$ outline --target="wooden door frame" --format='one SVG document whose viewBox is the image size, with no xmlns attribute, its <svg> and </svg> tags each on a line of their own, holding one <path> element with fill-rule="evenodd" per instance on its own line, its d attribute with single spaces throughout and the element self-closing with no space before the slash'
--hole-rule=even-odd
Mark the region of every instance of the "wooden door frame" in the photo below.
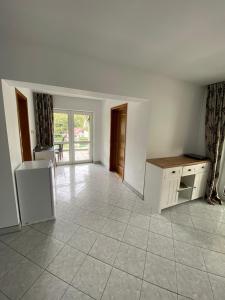
<svg viewBox="0 0 225 300">
<path fill-rule="evenodd" d="M 21 98 L 25 101 L 26 105 L 27 115 L 28 125 L 27 123 L 28 128 L 27 129 L 29 133 L 28 138 L 27 136 L 27 141 L 26 141 L 29 145 L 29 152 L 30 160 L 32 160 L 32 152 L 31 148 L 30 133 L 29 122 L 28 105 L 27 98 L 16 88 L 15 87 L 15 91 L 17 106 L 17 112 L 18 124 L 20 140 L 21 153 L 22 161 L 25 161 L 23 150 L 22 138 L 21 127 L 19 114 L 19 110 L 20 100 Z"/>
<path fill-rule="evenodd" d="M 113 147 L 115 135 L 115 127 L 116 123 L 115 118 L 115 113 L 119 111 L 125 111 L 127 116 L 127 111 L 128 105 L 126 102 L 125 104 L 119 105 L 111 108 L 111 113 L 110 132 L 110 151 L 109 166 L 109 170 L 113 172 L 115 171 L 115 148 Z M 127 123 L 127 118 L 126 119 L 125 137 L 125 141 L 124 158 L 124 164 L 122 180 L 124 180 L 125 167 L 126 149 L 126 141 Z"/>
</svg>

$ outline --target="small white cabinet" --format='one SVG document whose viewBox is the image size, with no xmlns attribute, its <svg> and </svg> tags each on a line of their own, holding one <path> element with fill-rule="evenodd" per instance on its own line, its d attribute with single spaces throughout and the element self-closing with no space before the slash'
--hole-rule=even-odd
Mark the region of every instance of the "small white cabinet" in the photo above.
<svg viewBox="0 0 225 300">
<path fill-rule="evenodd" d="M 209 162 L 205 161 L 201 161 L 183 156 L 178 157 L 166 158 L 147 160 L 146 167 L 145 181 L 144 198 L 145 201 L 150 203 L 153 212 L 160 213 L 162 209 L 187 201 L 193 200 L 202 197 L 204 197 L 209 168 L 210 166 Z"/>
</svg>

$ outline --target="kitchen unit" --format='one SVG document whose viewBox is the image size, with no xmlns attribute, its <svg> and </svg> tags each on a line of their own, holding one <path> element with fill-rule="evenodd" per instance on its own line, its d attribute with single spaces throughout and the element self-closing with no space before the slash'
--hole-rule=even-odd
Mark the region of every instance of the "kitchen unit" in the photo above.
<svg viewBox="0 0 225 300">
<path fill-rule="evenodd" d="M 150 159 L 146 160 L 145 188 L 144 189 L 144 201 L 149 202 L 153 213 L 160 213 L 162 209 L 199 198 L 204 197 L 210 164 L 209 160 L 200 160 L 184 156 L 174 157 Z"/>
</svg>

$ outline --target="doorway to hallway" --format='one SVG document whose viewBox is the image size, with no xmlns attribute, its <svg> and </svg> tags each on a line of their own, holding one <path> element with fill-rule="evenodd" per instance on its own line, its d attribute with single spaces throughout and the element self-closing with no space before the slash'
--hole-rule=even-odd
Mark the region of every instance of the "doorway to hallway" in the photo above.
<svg viewBox="0 0 225 300">
<path fill-rule="evenodd" d="M 32 159 L 31 147 L 30 136 L 29 122 L 27 98 L 17 89 L 15 89 L 17 104 L 18 122 L 19 128 L 19 132 L 21 149 L 21 153 L 22 161 L 31 161 Z"/>
<path fill-rule="evenodd" d="M 56 158 L 58 164 L 72 164 L 77 163 L 92 162 L 92 149 L 93 141 L 92 132 L 93 114 L 89 112 L 79 112 L 62 110 L 58 110 L 54 109 L 54 146 Z"/>
<path fill-rule="evenodd" d="M 111 126 L 110 147 L 110 171 L 113 171 L 117 173 L 122 179 L 124 178 L 125 160 L 126 137 L 127 118 L 127 104 L 122 105 L 111 108 Z"/>
</svg>

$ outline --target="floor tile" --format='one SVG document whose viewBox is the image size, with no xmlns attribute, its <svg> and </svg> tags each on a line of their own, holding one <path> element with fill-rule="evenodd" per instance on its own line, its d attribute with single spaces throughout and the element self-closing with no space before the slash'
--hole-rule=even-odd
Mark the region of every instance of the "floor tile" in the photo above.
<svg viewBox="0 0 225 300">
<path fill-rule="evenodd" d="M 68 244 L 73 247 L 77 249 L 86 253 L 88 253 L 92 247 L 98 236 L 98 233 L 95 232 L 89 229 L 85 228 L 81 226 L 73 235 L 67 243 Z"/>
<path fill-rule="evenodd" d="M 74 288 L 70 286 L 64 295 L 62 299 L 63 300 L 93 300 L 93 298 L 92 298 L 80 291 L 75 288 Z"/>
<path fill-rule="evenodd" d="M 44 268 L 46 268 L 48 265 L 53 259 L 64 245 L 65 244 L 55 239 L 48 237 L 50 238 L 48 238 L 44 240 L 33 249 L 26 254 L 27 259 L 28 258 L 39 265 L 40 266 Z"/>
<path fill-rule="evenodd" d="M 121 240 L 124 234 L 125 229 L 127 224 L 113 220 L 108 219 L 102 229 L 102 233 L 108 236 L 116 239 Z"/>
<path fill-rule="evenodd" d="M 205 232 L 204 231 L 204 235 L 206 236 L 206 241 L 204 241 L 201 243 L 201 247 L 214 251 L 220 252 L 225 254 L 225 237 L 223 236 L 212 234 Z M 203 231 L 202 232 L 203 234 Z"/>
<path fill-rule="evenodd" d="M 178 300 L 190 300 L 192 298 L 188 298 L 184 296 L 178 295 Z"/>
<path fill-rule="evenodd" d="M 35 283 L 32 287 L 22 298 L 24 300 L 47 300 L 45 299 L 52 300 L 60 300 L 65 292 L 67 288 L 68 285 L 64 282 L 51 274 L 45 271 Z"/>
<path fill-rule="evenodd" d="M 170 209 L 165 209 L 161 211 L 161 214 L 156 214 L 158 213 L 151 214 L 151 217 L 154 218 L 160 219 L 162 221 L 167 222 L 171 222 L 171 213 Z"/>
<path fill-rule="evenodd" d="M 199 233 L 194 229 L 187 226 L 177 225 L 179 224 L 174 224 L 172 225 L 173 229 L 173 235 L 175 240 L 181 241 L 197 246 L 201 246 L 201 242 L 199 239 Z"/>
<path fill-rule="evenodd" d="M 138 300 L 140 296 L 141 286 L 141 280 L 133 276 L 119 270 L 115 269 L 113 269 L 109 279 L 103 295 L 102 300 Z"/>
<path fill-rule="evenodd" d="M 148 252 L 147 253 L 146 262 L 144 274 L 144 280 L 169 290 L 173 292 L 177 292 L 176 275 L 176 271 L 175 262 L 161 257 Z"/>
<path fill-rule="evenodd" d="M 116 267 L 122 270 L 140 278 L 143 278 L 143 274 L 145 262 L 146 252 L 142 250 L 132 246 L 122 243 L 121 244 L 115 260 L 114 265 Z"/>
<path fill-rule="evenodd" d="M 190 211 L 190 205 L 188 203 L 184 203 L 176 206 L 172 206 L 174 207 L 169 208 L 170 212 L 174 212 L 179 214 L 180 213 L 185 214 L 189 214 L 189 216 L 191 212 Z"/>
<path fill-rule="evenodd" d="M 148 236 L 148 231 L 144 230 L 134 226 L 128 225 L 126 230 L 124 234 L 123 240 L 124 242 L 132 245 L 142 249 L 146 250 L 147 246 Z"/>
<path fill-rule="evenodd" d="M 211 274 L 209 274 L 209 276 L 212 287 L 214 298 L 214 300 L 220 300 L 224 299 L 225 291 L 225 278 Z"/>
<path fill-rule="evenodd" d="M 7 246 L 3 246 L 5 247 L 0 248 L 0 278 L 9 271 L 13 269 L 18 264 L 23 261 L 24 261 L 24 256 L 21 255 L 12 249 Z"/>
<path fill-rule="evenodd" d="M 0 300 L 8 300 L 10 298 L 6 297 L 0 290 Z"/>
<path fill-rule="evenodd" d="M 182 264 L 195 268 L 202 270 L 206 270 L 203 258 L 201 251 L 201 249 L 192 245 L 185 243 L 177 241 L 174 241 L 175 257 L 176 261 Z"/>
<path fill-rule="evenodd" d="M 195 300 L 199 299 L 200 300 L 212 300 L 213 298 L 211 287 L 208 277 L 207 273 L 199 270 L 195 269 L 179 264 L 176 265 L 177 275 L 178 293 L 185 296 Z"/>
<path fill-rule="evenodd" d="M 134 206 L 133 206 L 132 210 L 133 212 L 147 216 L 150 216 L 151 214 L 151 208 L 149 203 L 147 203 L 141 199 L 137 199 Z"/>
<path fill-rule="evenodd" d="M 72 282 L 72 285 L 82 291 L 86 293 L 92 297 L 96 299 L 100 299 L 104 290 L 105 287 L 112 268 L 108 265 L 102 262 L 91 257 L 87 257 L 85 261 L 80 269 L 74 278 Z"/>
<path fill-rule="evenodd" d="M 75 275 L 78 271 L 84 261 L 84 260 L 86 256 L 84 253 L 77 250 L 69 246 L 65 246 L 58 254 L 47 268 L 49 271 L 58 277 L 67 282 L 70 283 Z"/>
<path fill-rule="evenodd" d="M 202 252 L 207 270 L 208 272 L 225 277 L 225 254 L 220 253 L 211 251 L 204 249 L 202 249 Z"/>
<path fill-rule="evenodd" d="M 178 213 L 171 213 L 171 222 L 177 224 L 183 225 L 186 226 L 193 227 L 192 219 L 190 215 Z"/>
<path fill-rule="evenodd" d="M 150 221 L 150 217 L 135 213 L 132 213 L 129 220 L 129 224 L 135 226 L 139 227 L 143 229 L 148 230 L 149 228 Z"/>
<path fill-rule="evenodd" d="M 140 300 L 177 300 L 177 294 L 174 293 L 167 290 L 163 289 L 159 287 L 144 281 L 143 284 L 141 292 L 141 296 Z"/>
<path fill-rule="evenodd" d="M 135 203 L 135 199 L 132 199 L 128 197 L 130 196 L 126 196 L 122 197 L 119 197 L 115 200 L 112 202 L 112 204 L 121 208 L 127 209 L 130 210 L 134 207 Z"/>
<path fill-rule="evenodd" d="M 216 233 L 220 225 L 220 223 L 218 222 L 210 222 L 209 218 L 208 220 L 207 220 L 203 218 L 192 216 L 192 221 L 195 228 L 199 230 L 205 231 L 211 233 Z"/>
<path fill-rule="evenodd" d="M 220 222 L 222 222 L 223 220 L 224 223 L 220 223 L 217 229 L 217 232 L 216 233 L 220 235 L 225 236 L 225 218 Z"/>
<path fill-rule="evenodd" d="M 71 223 L 59 219 L 51 221 L 43 222 L 32 225 L 33 228 L 40 231 L 41 232 L 50 235 L 55 238 L 63 242 L 67 242 L 71 237 L 74 233 L 79 227 L 78 225 Z"/>
<path fill-rule="evenodd" d="M 94 257 L 104 262 L 109 264 L 113 264 L 114 261 L 118 250 L 120 245 L 120 243 L 119 241 L 103 235 L 100 235 L 95 242 L 90 252 L 89 251 L 89 255 Z"/>
<path fill-rule="evenodd" d="M 113 219 L 121 222 L 128 223 L 128 222 L 130 215 L 131 212 L 128 210 L 121 208 L 117 207 L 114 207 L 110 215 L 109 216 L 110 219 Z"/>
<path fill-rule="evenodd" d="M 20 236 L 14 240 L 10 243 L 10 246 L 17 251 L 22 254 L 25 255 L 30 251 L 34 249 L 37 246 L 48 238 L 46 235 L 39 232 L 35 230 L 31 229 Z"/>
<path fill-rule="evenodd" d="M 160 235 L 156 234 L 152 232 L 149 232 L 148 244 L 147 251 L 152 252 L 152 253 L 169 259 L 174 260 L 174 248 L 173 239 Z"/>
<path fill-rule="evenodd" d="M 91 209 L 92 212 L 99 215 L 106 217 L 108 217 L 111 213 L 114 207 L 115 206 L 113 206 L 109 204 L 103 204 L 103 203 L 100 205 L 96 205 L 96 207 Z"/>
<path fill-rule="evenodd" d="M 93 213 L 88 213 L 84 219 L 83 217 L 79 225 L 81 225 L 95 231 L 100 232 L 102 232 L 101 231 L 107 220 L 105 217 L 98 215 L 97 215 Z"/>
<path fill-rule="evenodd" d="M 18 238 L 26 232 L 32 228 L 29 226 L 23 226 L 21 229 L 15 232 L 6 234 L 0 235 L 0 241 L 2 241 L 7 244 L 9 244 L 14 240 L 17 238 Z"/>
<path fill-rule="evenodd" d="M 20 263 L 18 264 L 14 268 L 4 275 L 0 280 L 0 290 L 10 298 L 13 300 L 15 299 L 19 299 L 31 286 L 34 282 L 40 275 L 42 271 L 42 269 L 36 265 L 25 259 Z"/>
<path fill-rule="evenodd" d="M 155 233 L 163 235 L 167 237 L 173 237 L 172 231 L 172 227 L 170 222 L 167 222 L 163 221 L 160 219 L 152 217 L 150 223 L 150 231 Z"/>
</svg>

